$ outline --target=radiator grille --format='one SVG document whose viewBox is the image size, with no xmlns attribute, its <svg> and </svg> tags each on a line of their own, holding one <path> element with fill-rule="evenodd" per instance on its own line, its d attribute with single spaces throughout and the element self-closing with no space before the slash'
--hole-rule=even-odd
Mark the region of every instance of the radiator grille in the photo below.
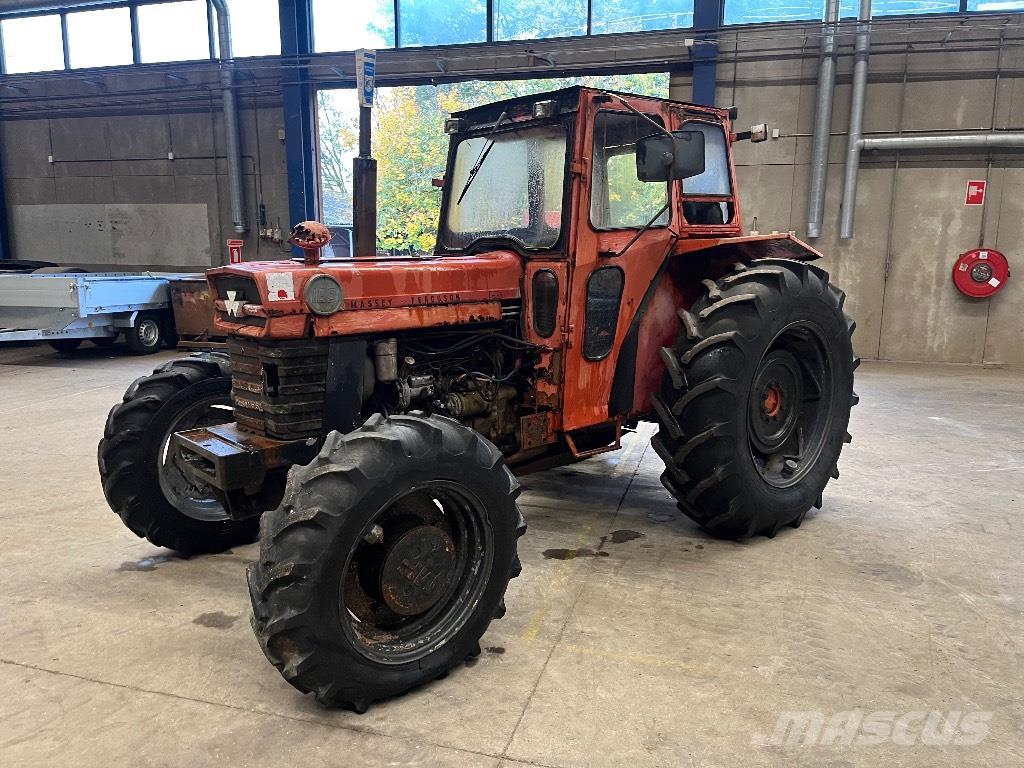
<svg viewBox="0 0 1024 768">
<path fill-rule="evenodd" d="M 228 343 L 232 374 L 232 397 L 236 422 L 245 429 L 274 439 L 289 440 L 318 436 L 322 428 L 328 357 L 328 344 L 322 341 L 301 340 L 289 341 L 261 341 L 231 338 Z"/>
</svg>

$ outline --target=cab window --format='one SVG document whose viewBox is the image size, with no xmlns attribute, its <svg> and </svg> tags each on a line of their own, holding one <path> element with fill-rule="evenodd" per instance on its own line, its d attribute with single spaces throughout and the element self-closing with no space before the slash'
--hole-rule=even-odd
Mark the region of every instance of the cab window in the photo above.
<svg viewBox="0 0 1024 768">
<path fill-rule="evenodd" d="M 594 127 L 594 139 L 592 159 L 591 202 L 591 224 L 596 229 L 639 228 L 648 223 L 668 201 L 668 185 L 638 181 L 636 171 L 636 141 L 655 132 L 650 122 L 632 114 L 604 111 L 597 114 Z M 665 226 L 670 219 L 667 208 L 654 222 L 653 226 Z"/>
<path fill-rule="evenodd" d="M 701 201 L 686 199 L 690 196 L 731 197 L 732 193 L 727 140 L 721 126 L 699 122 L 688 122 L 684 126 L 685 130 L 700 130 L 705 136 L 705 169 L 702 174 L 683 180 L 684 204 L 683 213 L 688 223 L 704 225 L 727 224 L 732 220 L 733 208 L 731 201 Z"/>
</svg>

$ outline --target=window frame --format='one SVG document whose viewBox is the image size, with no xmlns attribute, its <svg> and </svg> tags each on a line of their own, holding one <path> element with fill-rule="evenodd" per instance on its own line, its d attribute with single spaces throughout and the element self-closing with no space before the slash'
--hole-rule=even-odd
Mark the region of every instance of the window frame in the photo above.
<svg viewBox="0 0 1024 768">
<path fill-rule="evenodd" d="M 594 159 L 594 152 L 597 126 L 599 117 L 603 112 L 631 117 L 637 117 L 633 113 L 626 110 L 610 109 L 598 109 L 592 122 L 590 152 L 590 176 L 588 193 L 589 201 L 587 216 L 588 223 L 592 231 L 599 233 L 608 232 L 620 232 L 635 231 L 643 228 L 643 223 L 624 227 L 598 227 L 593 220 L 593 210 L 595 182 L 596 177 Z M 665 182 L 668 219 L 663 224 L 655 223 L 650 224 L 646 229 L 651 230 L 671 228 L 673 220 L 672 187 L 669 182 Z M 663 124 L 665 120 L 659 115 L 644 112 L 646 116 Z M 646 184 L 649 182 L 640 182 Z"/>
<path fill-rule="evenodd" d="M 725 140 L 724 144 L 726 159 L 726 165 L 730 192 L 726 194 L 712 194 L 690 193 L 686 191 L 685 180 L 680 180 L 680 215 L 685 225 L 692 228 L 725 227 L 734 227 L 736 219 L 736 189 L 732 156 L 732 146 L 724 126 L 720 123 L 697 117 L 687 117 L 680 126 L 680 130 L 686 130 L 687 125 L 695 123 L 712 126 L 721 132 Z M 730 217 L 721 223 L 707 224 L 690 222 L 685 216 L 685 205 L 688 202 L 726 203 L 732 212 Z"/>
<path fill-rule="evenodd" d="M 494 135 L 544 126 L 560 125 L 565 129 L 566 143 L 565 160 L 563 170 L 563 190 L 559 236 L 551 246 L 531 248 L 510 237 L 498 236 L 488 236 L 477 238 L 463 248 L 455 248 L 448 245 L 445 238 L 450 232 L 448 228 L 448 214 L 454 190 L 451 181 L 454 177 L 454 167 L 456 154 L 456 144 L 472 138 L 485 137 L 492 132 L 492 126 L 484 126 L 454 137 L 450 140 L 445 170 L 445 185 L 439 210 L 439 223 L 435 255 L 469 255 L 498 246 L 514 251 L 518 254 L 528 256 L 543 253 L 565 252 L 569 235 L 569 219 L 572 194 L 573 178 L 570 172 L 573 152 L 577 111 L 573 110 L 548 119 L 518 121 L 502 126 Z"/>
</svg>

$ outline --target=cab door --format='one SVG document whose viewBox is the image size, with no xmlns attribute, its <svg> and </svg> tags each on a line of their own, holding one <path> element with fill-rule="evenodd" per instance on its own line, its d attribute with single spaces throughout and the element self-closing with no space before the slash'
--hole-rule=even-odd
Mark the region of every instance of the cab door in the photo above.
<svg viewBox="0 0 1024 768">
<path fill-rule="evenodd" d="M 673 231 L 679 220 L 677 184 L 640 182 L 636 175 L 636 140 L 658 132 L 657 126 L 630 111 L 607 94 L 592 92 L 581 110 L 582 129 L 577 132 L 578 193 L 576 197 L 574 257 L 570 263 L 571 276 L 568 337 L 570 348 L 565 367 L 563 428 L 567 431 L 610 422 L 609 402 L 619 350 L 631 322 L 648 289 L 677 239 Z M 629 97 L 630 104 L 653 120 L 671 130 L 673 118 L 663 102 Z"/>
</svg>

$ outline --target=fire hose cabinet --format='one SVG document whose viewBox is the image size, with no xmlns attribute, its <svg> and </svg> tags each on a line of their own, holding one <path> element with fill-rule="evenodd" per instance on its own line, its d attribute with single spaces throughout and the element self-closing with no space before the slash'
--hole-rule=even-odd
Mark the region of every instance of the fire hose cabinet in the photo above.
<svg viewBox="0 0 1024 768">
<path fill-rule="evenodd" d="M 960 255 L 953 265 L 952 276 L 954 284 L 960 292 L 971 298 L 988 298 L 1001 291 L 1010 276 L 1008 261 L 1002 253 L 993 249 L 979 248 L 970 250 Z"/>
</svg>

